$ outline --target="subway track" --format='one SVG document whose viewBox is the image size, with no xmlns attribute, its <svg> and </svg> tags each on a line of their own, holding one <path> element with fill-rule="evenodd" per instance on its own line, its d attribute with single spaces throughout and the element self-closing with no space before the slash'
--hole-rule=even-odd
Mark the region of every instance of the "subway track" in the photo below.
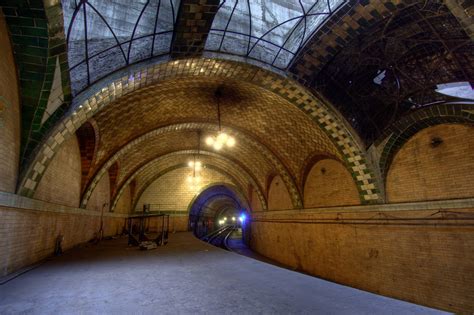
<svg viewBox="0 0 474 315">
<path fill-rule="evenodd" d="M 237 228 L 235 225 L 229 225 L 221 228 L 207 235 L 200 239 L 212 245 L 231 251 L 231 249 L 228 244 L 229 239 L 232 234 Z"/>
</svg>

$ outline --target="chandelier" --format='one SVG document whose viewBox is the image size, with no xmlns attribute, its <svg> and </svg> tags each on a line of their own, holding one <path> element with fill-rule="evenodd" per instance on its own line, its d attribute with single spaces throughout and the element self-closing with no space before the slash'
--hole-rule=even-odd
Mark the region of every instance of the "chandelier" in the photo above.
<svg viewBox="0 0 474 315">
<path fill-rule="evenodd" d="M 189 183 L 194 184 L 199 184 L 201 181 L 200 171 L 201 171 L 203 166 L 201 161 L 198 160 L 200 159 L 196 159 L 196 154 L 193 154 L 193 159 L 188 162 L 188 166 L 192 168 L 192 174 L 188 175 L 187 180 Z M 197 156 L 199 156 L 200 152 L 201 134 L 199 130 L 198 133 L 198 145 Z"/>
<path fill-rule="evenodd" d="M 215 91 L 214 97 L 215 96 L 217 108 L 218 127 L 218 131 L 217 135 L 211 136 L 206 137 L 206 144 L 214 148 L 217 152 L 225 146 L 229 147 L 233 147 L 236 142 L 234 138 L 221 130 L 221 124 L 220 100 L 222 95 L 222 91 L 220 87 Z"/>
</svg>

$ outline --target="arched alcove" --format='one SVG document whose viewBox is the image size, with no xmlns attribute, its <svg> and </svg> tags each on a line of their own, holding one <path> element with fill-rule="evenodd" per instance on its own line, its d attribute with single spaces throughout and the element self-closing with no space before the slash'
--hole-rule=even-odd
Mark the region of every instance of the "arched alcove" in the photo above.
<svg viewBox="0 0 474 315">
<path fill-rule="evenodd" d="M 328 158 L 322 158 L 312 166 L 307 175 L 304 185 L 304 208 L 323 207 L 350 205 L 356 205 L 360 204 L 360 197 L 355 183 L 351 175 L 342 163 L 336 160 Z"/>
<path fill-rule="evenodd" d="M 389 168 L 386 181 L 387 202 L 404 202 L 464 198 L 474 196 L 474 144 L 474 126 L 457 124 L 442 124 L 424 129 L 410 138 L 396 154 Z"/>
<path fill-rule="evenodd" d="M 293 207 L 290 194 L 281 177 L 278 175 L 272 178 L 269 182 L 268 193 L 268 210 L 275 210 L 292 209 Z"/>
</svg>

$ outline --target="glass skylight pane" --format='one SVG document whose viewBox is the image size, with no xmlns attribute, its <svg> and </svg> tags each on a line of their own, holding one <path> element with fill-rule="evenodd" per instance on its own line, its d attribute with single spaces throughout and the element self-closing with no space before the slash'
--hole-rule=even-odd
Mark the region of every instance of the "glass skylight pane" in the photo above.
<svg viewBox="0 0 474 315">
<path fill-rule="evenodd" d="M 162 54 L 169 53 L 172 38 L 172 34 L 179 6 L 180 0 L 138 0 L 134 1 L 124 0 L 62 0 L 65 32 L 69 34 L 68 41 L 68 54 L 70 66 L 85 69 L 87 86 L 115 71 L 130 64 Z M 73 91 L 78 92 L 84 88 L 84 75 L 74 71 L 71 77 Z"/>
<path fill-rule="evenodd" d="M 436 92 L 446 95 L 458 98 L 474 100 L 474 89 L 472 85 L 468 82 L 450 82 L 452 83 L 438 84 L 437 87 Z"/>
<path fill-rule="evenodd" d="M 210 34 L 207 41 L 205 50 L 218 51 L 246 57 L 250 57 L 281 68 L 286 68 L 298 51 L 310 38 L 316 29 L 323 24 L 330 15 L 349 0 L 251 0 L 233 0 L 227 1 L 221 0 L 221 6 L 214 19 Z M 250 44 L 247 50 L 243 49 L 246 41 Z"/>
</svg>

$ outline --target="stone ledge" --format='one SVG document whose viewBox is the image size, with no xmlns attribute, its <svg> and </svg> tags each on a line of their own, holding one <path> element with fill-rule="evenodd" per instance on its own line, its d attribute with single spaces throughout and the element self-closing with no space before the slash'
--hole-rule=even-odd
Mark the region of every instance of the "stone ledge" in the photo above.
<svg viewBox="0 0 474 315">
<path fill-rule="evenodd" d="M 378 212 L 407 211 L 443 210 L 462 209 L 474 208 L 474 198 L 465 198 L 463 199 L 458 199 L 434 201 L 415 202 L 384 204 L 352 206 L 344 206 L 320 208 L 294 209 L 280 210 L 274 210 L 255 212 L 252 214 L 259 217 L 274 214 L 306 214 L 343 213 Z"/>
</svg>

